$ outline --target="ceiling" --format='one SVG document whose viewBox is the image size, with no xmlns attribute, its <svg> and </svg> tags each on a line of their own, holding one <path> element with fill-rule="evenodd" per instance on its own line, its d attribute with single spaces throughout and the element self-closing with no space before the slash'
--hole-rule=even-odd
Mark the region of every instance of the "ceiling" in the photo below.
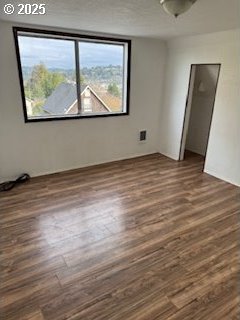
<svg viewBox="0 0 240 320">
<path fill-rule="evenodd" d="M 3 4 L 10 3 L 16 6 L 20 3 L 33 3 L 28 0 L 5 0 L 1 1 L 0 19 L 5 20 L 40 25 L 59 27 L 97 32 L 122 35 L 148 37 L 165 39 L 179 36 L 200 34 L 240 28 L 240 0 L 198 0 L 188 12 L 176 19 L 168 15 L 164 12 L 159 4 L 159 0 L 43 0 L 42 3 L 46 3 L 46 15 L 16 15 L 16 9 L 13 15 L 8 15 L 3 13 Z"/>
</svg>

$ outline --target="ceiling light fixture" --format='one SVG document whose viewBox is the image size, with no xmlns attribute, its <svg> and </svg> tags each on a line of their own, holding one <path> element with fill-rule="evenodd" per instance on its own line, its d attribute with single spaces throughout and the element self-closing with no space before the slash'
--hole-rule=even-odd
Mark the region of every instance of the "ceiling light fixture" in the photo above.
<svg viewBox="0 0 240 320">
<path fill-rule="evenodd" d="M 191 7 L 197 0 L 160 0 L 160 3 L 165 11 L 170 14 L 175 16 L 176 17 L 190 9 Z"/>
</svg>

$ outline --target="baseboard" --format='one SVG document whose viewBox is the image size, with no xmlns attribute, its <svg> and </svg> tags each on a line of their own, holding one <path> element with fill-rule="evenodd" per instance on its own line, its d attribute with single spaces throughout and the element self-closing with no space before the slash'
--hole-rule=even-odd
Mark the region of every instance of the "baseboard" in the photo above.
<svg viewBox="0 0 240 320">
<path fill-rule="evenodd" d="M 240 183 L 236 181 L 234 181 L 231 179 L 227 178 L 224 176 L 220 175 L 213 170 L 209 169 L 211 170 L 207 169 L 204 169 L 204 172 L 207 173 L 207 174 L 219 179 L 226 182 L 238 187 L 240 187 Z"/>
<path fill-rule="evenodd" d="M 154 152 L 140 153 L 139 153 L 132 155 L 114 158 L 110 160 L 92 162 L 76 166 L 59 168 L 60 169 L 47 171 L 42 171 L 35 173 L 30 173 L 31 178 L 32 177 L 37 177 L 60 173 L 79 169 L 91 167 L 100 165 L 104 164 L 113 163 L 119 161 L 137 158 L 149 155 L 158 154 L 160 153 L 157 151 Z M 5 181 L 14 180 L 16 179 L 18 175 L 22 174 L 24 172 L 19 172 L 19 174 L 17 174 L 14 178 L 13 176 L 8 178 L 0 179 L 0 183 L 4 182 Z"/>
</svg>

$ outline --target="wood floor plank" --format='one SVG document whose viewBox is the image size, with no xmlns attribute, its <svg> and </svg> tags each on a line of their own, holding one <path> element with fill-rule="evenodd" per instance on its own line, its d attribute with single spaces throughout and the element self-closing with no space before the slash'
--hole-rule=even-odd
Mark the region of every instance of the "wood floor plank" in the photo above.
<svg viewBox="0 0 240 320">
<path fill-rule="evenodd" d="M 239 237 L 240 189 L 232 185 L 203 173 L 203 157 L 189 153 L 184 162 L 176 162 L 158 154 L 152 155 L 95 166 L 31 179 L 28 183 L 18 186 L 9 192 L 0 193 L 0 269 L 1 273 L 0 290 L 0 318 L 4 320 L 163 320 L 239 320 L 240 303 L 238 283 L 240 274 L 239 261 Z"/>
</svg>

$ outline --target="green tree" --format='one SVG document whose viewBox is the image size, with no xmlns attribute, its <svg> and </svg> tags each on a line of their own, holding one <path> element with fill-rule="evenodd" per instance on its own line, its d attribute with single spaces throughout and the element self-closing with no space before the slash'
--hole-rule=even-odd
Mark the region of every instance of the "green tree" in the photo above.
<svg viewBox="0 0 240 320">
<path fill-rule="evenodd" d="M 83 75 L 80 75 L 80 84 L 84 84 L 85 83 L 85 79 Z"/>
<path fill-rule="evenodd" d="M 108 93 L 109 93 L 117 97 L 120 97 L 120 91 L 116 83 L 112 83 L 114 84 L 109 84 L 108 87 Z"/>
<path fill-rule="evenodd" d="M 63 74 L 56 72 L 52 72 L 47 69 L 44 64 L 41 63 L 41 64 L 34 66 L 29 80 L 26 82 L 25 87 L 25 91 L 26 97 L 32 100 L 40 99 L 44 99 L 51 95 L 51 94 L 58 85 L 66 80 L 65 76 Z"/>
<path fill-rule="evenodd" d="M 33 116 L 38 116 L 43 114 L 43 110 L 42 107 L 44 103 L 44 101 L 38 101 L 33 107 Z"/>
<path fill-rule="evenodd" d="M 35 66 L 34 66 L 29 80 L 27 82 L 25 88 L 25 92 L 27 97 L 31 99 L 42 98 L 43 98 L 45 94 L 44 89 L 43 82 L 44 84 L 45 79 L 47 79 L 48 71 L 46 67 L 42 64 L 40 64 Z"/>
<path fill-rule="evenodd" d="M 55 72 L 48 72 L 47 77 L 44 79 L 43 84 L 44 90 L 44 94 L 46 98 L 49 97 L 54 90 L 58 85 L 62 83 L 66 80 L 63 74 L 62 74 Z"/>
</svg>

